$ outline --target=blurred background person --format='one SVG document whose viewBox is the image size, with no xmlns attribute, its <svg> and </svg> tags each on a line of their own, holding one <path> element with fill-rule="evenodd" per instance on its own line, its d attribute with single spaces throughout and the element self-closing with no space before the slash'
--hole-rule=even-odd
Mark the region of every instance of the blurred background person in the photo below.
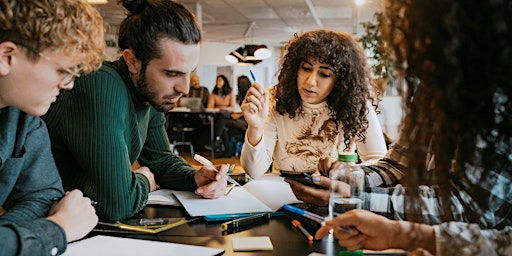
<svg viewBox="0 0 512 256">
<path fill-rule="evenodd" d="M 205 108 L 206 108 L 208 103 L 209 97 L 209 91 L 207 87 L 201 86 L 200 81 L 200 77 L 196 74 L 192 74 L 190 77 L 190 86 L 189 93 L 184 96 L 187 97 L 194 97 L 201 98 L 202 103 Z"/>
<path fill-rule="evenodd" d="M 216 79 L 216 84 L 209 97 L 207 109 L 219 110 L 220 112 L 214 119 L 214 138 L 212 144 L 204 147 L 209 150 L 211 146 L 216 151 L 222 151 L 224 154 L 224 150 L 230 145 L 224 145 L 222 141 L 222 137 L 226 126 L 226 123 L 229 118 L 235 107 L 236 101 L 236 97 L 233 93 L 232 88 L 226 76 L 222 75 L 218 75 Z"/>
<path fill-rule="evenodd" d="M 228 145 L 223 155 L 225 157 L 231 157 L 234 155 L 239 153 L 237 146 L 238 142 L 242 142 L 246 132 L 248 125 L 244 117 L 240 106 L 244 100 L 248 90 L 251 86 L 251 82 L 247 76 L 242 75 L 238 77 L 237 81 L 238 93 L 236 97 L 237 101 L 233 113 L 231 113 L 230 117 L 226 122 L 226 128 L 223 134 L 223 141 L 224 145 Z"/>
</svg>

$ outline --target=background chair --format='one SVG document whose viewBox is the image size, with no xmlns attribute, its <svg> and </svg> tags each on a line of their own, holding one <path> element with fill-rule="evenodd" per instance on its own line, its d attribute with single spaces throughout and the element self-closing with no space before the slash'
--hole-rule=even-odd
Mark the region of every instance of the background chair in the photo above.
<svg viewBox="0 0 512 256">
<path fill-rule="evenodd" d="M 192 133 L 196 131 L 197 124 L 190 121 L 195 119 L 193 114 L 185 112 L 171 112 L 166 115 L 166 126 L 169 139 L 176 153 L 180 154 L 179 148 L 182 148 L 183 146 L 188 147 L 193 160 L 194 152 L 194 145 L 191 139 Z"/>
</svg>

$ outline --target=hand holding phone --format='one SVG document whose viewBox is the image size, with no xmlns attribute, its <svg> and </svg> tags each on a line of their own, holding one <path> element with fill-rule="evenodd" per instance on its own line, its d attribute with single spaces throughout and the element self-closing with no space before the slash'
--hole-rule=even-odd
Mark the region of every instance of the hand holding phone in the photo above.
<svg viewBox="0 0 512 256">
<path fill-rule="evenodd" d="M 297 181 L 305 185 L 317 188 L 321 188 L 325 189 L 325 188 L 314 183 L 312 179 L 312 173 L 308 172 L 297 172 L 284 170 L 280 170 L 280 176 L 287 178 L 291 180 Z"/>
</svg>

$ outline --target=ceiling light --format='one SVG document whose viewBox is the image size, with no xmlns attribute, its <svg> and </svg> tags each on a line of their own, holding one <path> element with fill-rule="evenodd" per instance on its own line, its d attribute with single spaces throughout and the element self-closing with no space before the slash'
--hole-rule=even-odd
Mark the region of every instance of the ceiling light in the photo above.
<svg viewBox="0 0 512 256">
<path fill-rule="evenodd" d="M 264 59 L 269 58 L 272 54 L 272 52 L 265 46 L 258 49 L 254 52 L 254 56 L 259 59 Z"/>
<path fill-rule="evenodd" d="M 360 6 L 364 4 L 365 2 L 365 0 L 355 0 L 355 4 L 358 6 Z"/>
<path fill-rule="evenodd" d="M 235 64 L 238 63 L 238 59 L 233 55 L 231 53 L 227 55 L 225 55 L 225 60 L 229 63 Z"/>
<path fill-rule="evenodd" d="M 237 49 L 229 53 L 225 56 L 225 60 L 230 63 L 235 64 L 256 64 L 269 57 L 273 54 L 271 52 L 266 45 L 245 45 L 244 47 L 240 47 Z"/>
</svg>

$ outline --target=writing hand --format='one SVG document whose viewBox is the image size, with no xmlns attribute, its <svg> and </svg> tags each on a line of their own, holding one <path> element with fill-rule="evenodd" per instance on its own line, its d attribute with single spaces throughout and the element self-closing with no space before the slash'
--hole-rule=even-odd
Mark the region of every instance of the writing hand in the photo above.
<svg viewBox="0 0 512 256">
<path fill-rule="evenodd" d="M 218 173 L 204 166 L 203 166 L 196 172 L 195 176 L 195 180 L 198 187 L 194 193 L 201 196 L 204 198 L 216 198 L 221 196 L 225 193 L 227 186 L 227 179 L 228 165 L 221 165 L 216 167 L 219 171 Z"/>
</svg>

